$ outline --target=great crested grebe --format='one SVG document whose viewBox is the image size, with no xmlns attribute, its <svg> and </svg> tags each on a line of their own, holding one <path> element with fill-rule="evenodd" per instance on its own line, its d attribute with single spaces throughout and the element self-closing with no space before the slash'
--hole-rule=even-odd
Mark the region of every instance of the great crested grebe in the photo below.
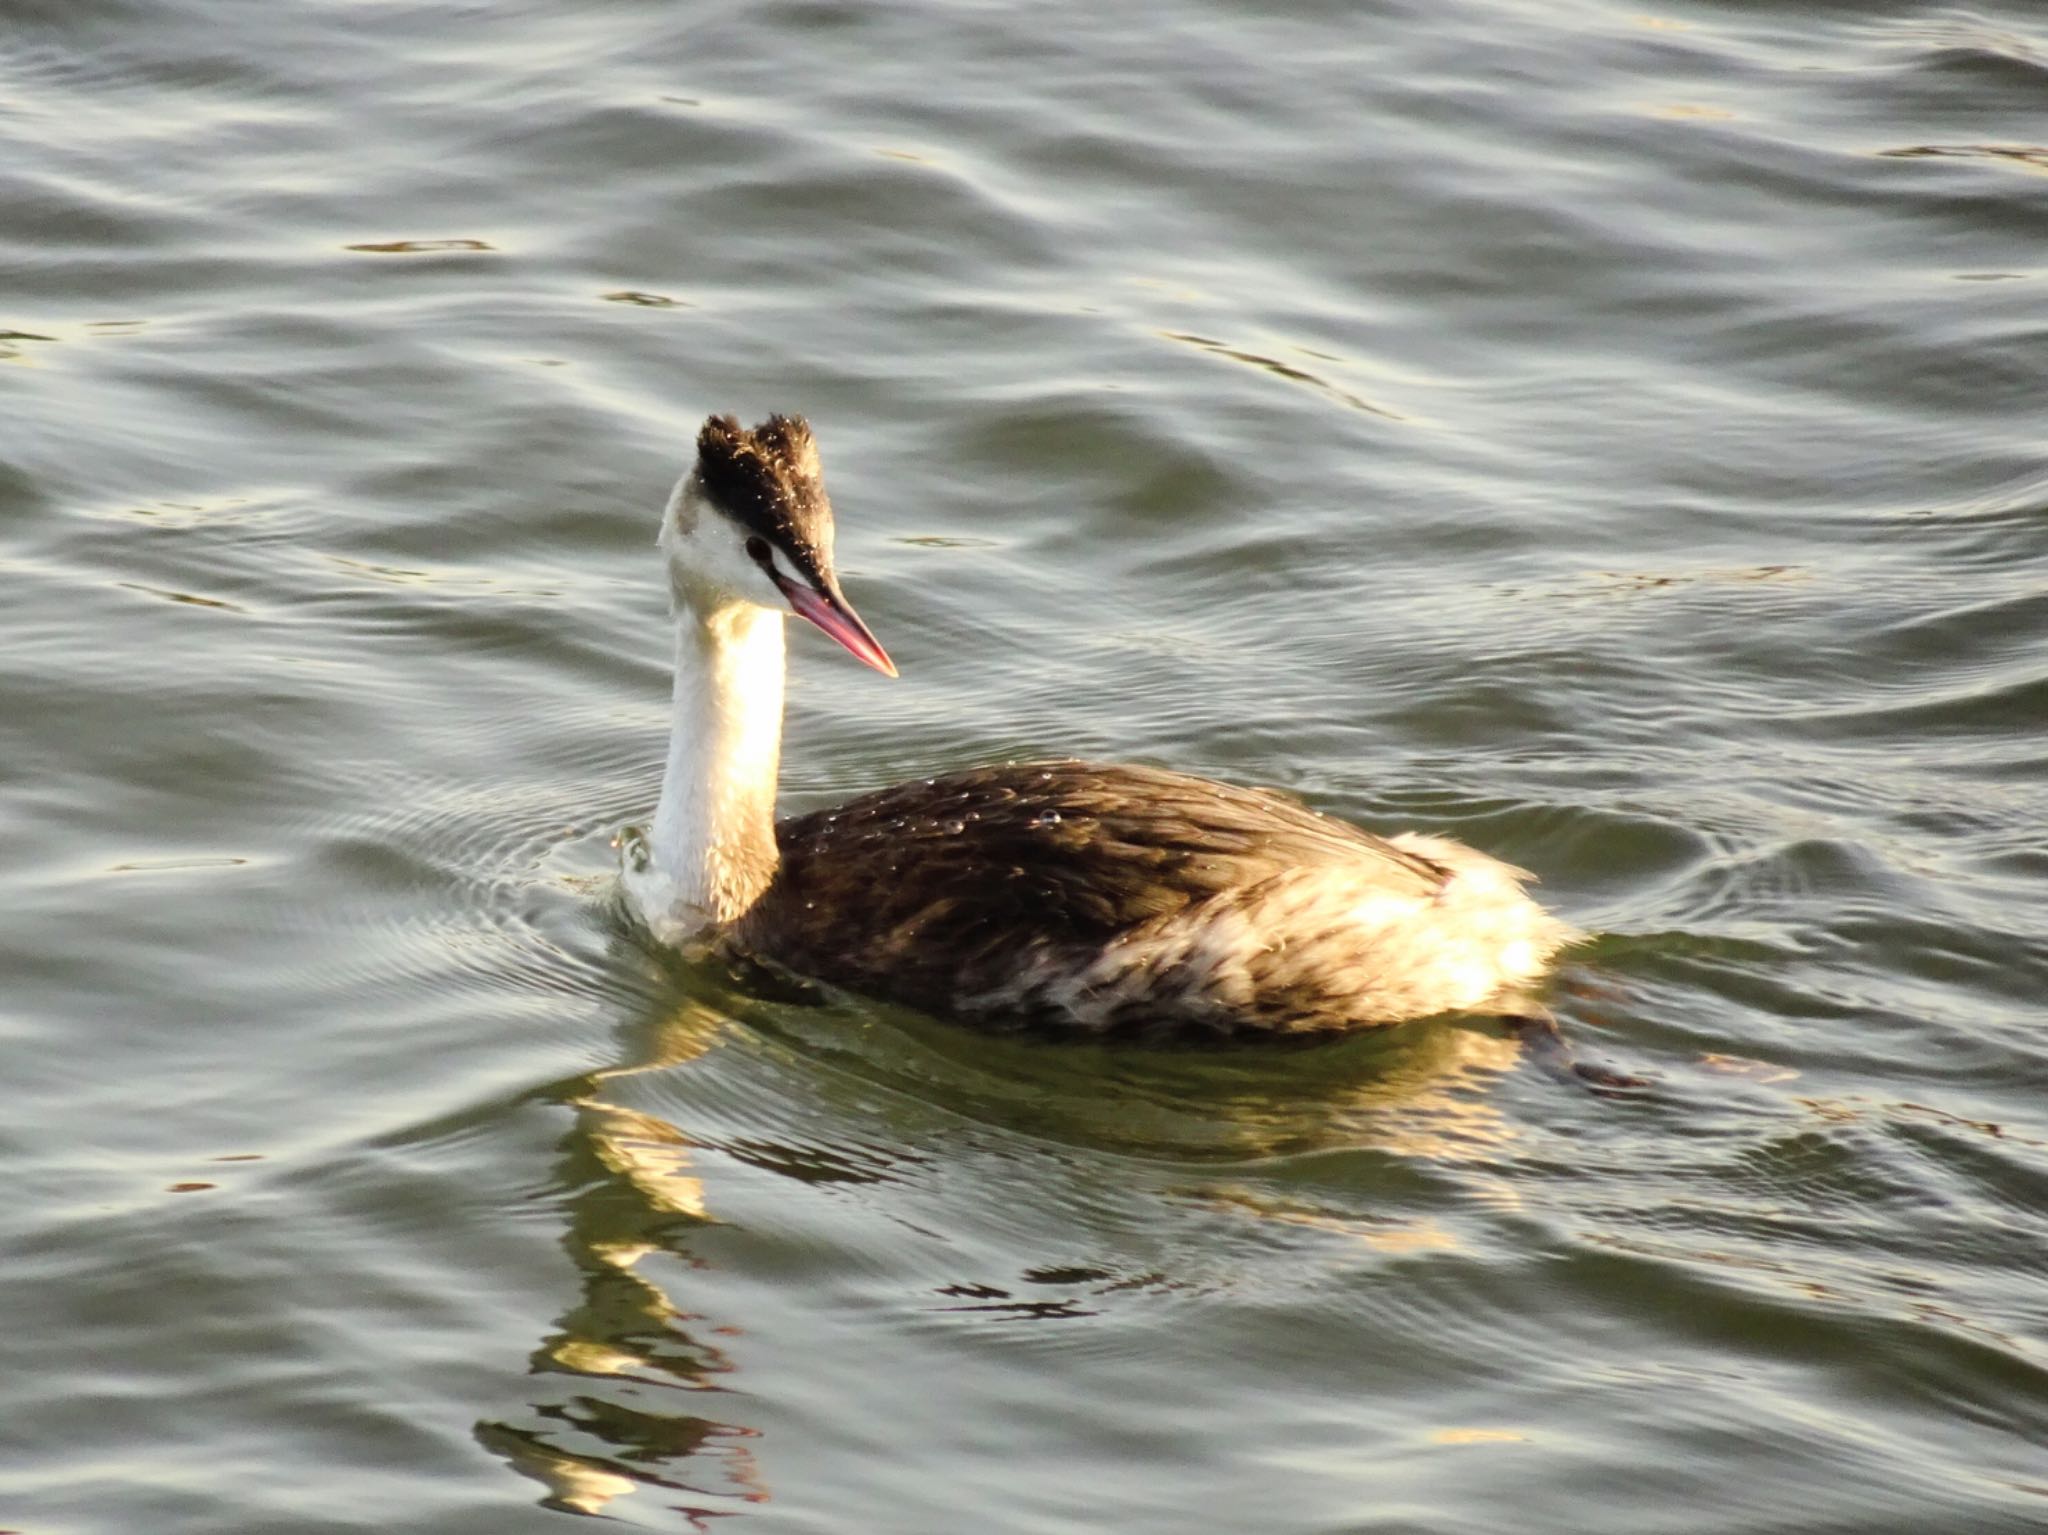
<svg viewBox="0 0 2048 1535">
<path fill-rule="evenodd" d="M 1407 833 L 1386 840 L 1279 795 L 1157 769 L 1066 760 L 984 766 L 869 793 L 834 809 L 774 820 L 783 707 L 785 609 L 810 621 L 865 663 L 893 677 L 895 665 L 843 595 L 832 564 L 834 529 L 812 432 L 803 418 L 775 415 L 749 432 L 730 416 L 710 417 L 659 528 L 676 620 L 673 733 L 652 833 L 628 849 L 622 877 L 629 902 L 660 941 L 713 936 L 805 975 L 936 1014 L 991 1024 L 1159 1034 L 1311 1034 L 1388 1024 L 1448 1011 L 1542 1014 L 1520 995 L 1577 934 L 1524 894 L 1525 873 L 1445 838 Z"/>
</svg>

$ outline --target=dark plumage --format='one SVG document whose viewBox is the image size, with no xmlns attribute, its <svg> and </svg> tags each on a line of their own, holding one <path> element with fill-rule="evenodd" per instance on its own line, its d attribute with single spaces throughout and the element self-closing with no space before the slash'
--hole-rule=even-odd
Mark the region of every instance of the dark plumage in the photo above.
<svg viewBox="0 0 2048 1535">
<path fill-rule="evenodd" d="M 730 415 L 712 415 L 699 431 L 696 476 L 713 503 L 749 532 L 784 552 L 798 573 L 822 588 L 831 566 L 832 517 L 812 430 L 803 417 L 775 414 L 750 431 Z"/>
<path fill-rule="evenodd" d="M 1042 965 L 1049 983 L 1072 974 L 1116 943 L 1137 944 L 1219 902 L 1228 903 L 1326 871 L 1370 865 L 1377 885 L 1429 900 L 1446 885 L 1450 871 L 1424 857 L 1273 791 L 1243 788 L 1150 767 L 1066 761 L 986 766 L 869 793 L 843 805 L 778 823 L 779 867 L 771 885 L 735 931 L 740 942 L 807 974 L 923 1009 L 1015 1024 L 1053 1024 L 1117 1030 L 1196 1024 L 1221 1033 L 1240 1027 L 1295 1030 L 1354 1026 L 1351 993 L 1294 992 L 1285 1006 L 1244 1016 L 1191 1002 L 1167 973 L 1139 999 L 1085 998 L 1077 1010 L 1065 986 L 1018 987 L 1019 971 Z M 1267 966 L 1275 980 L 1293 969 L 1280 949 Z"/>
</svg>

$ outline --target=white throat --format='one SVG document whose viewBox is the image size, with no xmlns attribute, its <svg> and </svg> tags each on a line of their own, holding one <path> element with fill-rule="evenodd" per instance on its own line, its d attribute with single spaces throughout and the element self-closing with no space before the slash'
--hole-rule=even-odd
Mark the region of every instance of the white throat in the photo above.
<svg viewBox="0 0 2048 1535">
<path fill-rule="evenodd" d="M 677 603 L 672 729 L 665 776 L 651 832 L 643 848 L 628 850 L 622 876 L 628 897 L 657 939 L 671 943 L 738 918 L 772 882 L 778 860 L 774 828 L 784 684 L 783 614 L 746 602 L 731 602 L 702 615 L 687 602 Z"/>
</svg>

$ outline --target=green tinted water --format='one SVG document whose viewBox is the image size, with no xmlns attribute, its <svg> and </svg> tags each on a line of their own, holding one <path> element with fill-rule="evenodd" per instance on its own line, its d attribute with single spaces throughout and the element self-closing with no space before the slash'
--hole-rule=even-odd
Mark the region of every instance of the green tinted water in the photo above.
<svg viewBox="0 0 2048 1535">
<path fill-rule="evenodd" d="M 2048 485 L 2039 458 L 2045 30 L 2026 7 L 1245 6 L 1174 0 L 1106 10 L 355 4 L 93 4 L 18 7 L 0 39 L 0 571 L 0 820 L 10 920 L 0 932 L 1 1243 L 0 1524 L 36 1533 L 544 1529 L 584 1512 L 648 1527 L 831 1531 L 2023 1531 L 2047 1525 L 2047 1006 Z M 905 671 L 893 685 L 797 637 L 785 789 L 793 809 L 989 756 L 1076 751 L 1280 785 L 1370 825 L 1449 831 L 1542 874 L 1546 900 L 1602 938 L 1556 996 L 1571 1033 L 1656 1086 L 1614 1101 L 1560 1087 L 1490 1028 L 1442 1025 L 1310 1051 L 1192 1054 L 997 1041 L 845 1000 L 816 1006 L 670 966 L 633 944 L 607 902 L 612 833 L 651 808 L 664 743 L 667 655 L 653 518 L 704 412 L 805 411 L 822 435 L 849 591 Z"/>
</svg>

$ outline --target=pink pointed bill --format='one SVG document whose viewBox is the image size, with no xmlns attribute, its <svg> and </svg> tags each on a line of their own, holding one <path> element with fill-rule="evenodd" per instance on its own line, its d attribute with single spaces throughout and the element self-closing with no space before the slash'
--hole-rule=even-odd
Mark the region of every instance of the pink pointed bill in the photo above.
<svg viewBox="0 0 2048 1535">
<path fill-rule="evenodd" d="M 897 669 L 877 639 L 843 598 L 824 596 L 801 584 L 778 578 L 776 583 L 787 599 L 793 611 L 825 632 L 861 661 L 892 678 L 898 675 Z"/>
</svg>

